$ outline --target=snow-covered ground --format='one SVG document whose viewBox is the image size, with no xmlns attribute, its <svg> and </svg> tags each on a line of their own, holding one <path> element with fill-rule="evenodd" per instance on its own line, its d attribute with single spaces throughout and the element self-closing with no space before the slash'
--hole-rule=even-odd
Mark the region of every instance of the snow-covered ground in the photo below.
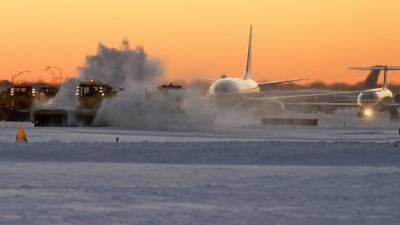
<svg viewBox="0 0 400 225">
<path fill-rule="evenodd" d="M 392 122 L 384 118 L 373 121 L 358 121 L 352 111 L 333 115 L 317 115 L 321 119 L 319 127 L 264 127 L 259 125 L 237 126 L 187 132 L 179 131 L 144 131 L 104 127 L 90 128 L 35 128 L 29 123 L 12 123 L 0 122 L 0 224 L 311 224 L 397 224 L 400 219 L 400 147 L 399 122 Z M 30 144 L 15 143 L 16 127 L 24 127 Z"/>
<path fill-rule="evenodd" d="M 400 169 L 396 167 L 333 167 L 303 166 L 269 166 L 189 165 L 76 163 L 8 163 L 0 163 L 0 224 L 172 224 L 340 224 L 398 224 L 400 209 Z"/>
</svg>

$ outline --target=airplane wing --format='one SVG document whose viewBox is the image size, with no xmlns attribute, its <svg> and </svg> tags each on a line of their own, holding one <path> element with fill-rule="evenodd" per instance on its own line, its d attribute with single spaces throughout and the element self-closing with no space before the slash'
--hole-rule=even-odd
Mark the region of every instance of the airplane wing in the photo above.
<svg viewBox="0 0 400 225">
<path fill-rule="evenodd" d="M 194 78 L 193 80 L 198 81 L 202 83 L 209 84 L 211 84 L 216 81 L 211 79 L 198 78 Z"/>
<path fill-rule="evenodd" d="M 400 70 L 400 67 L 398 66 L 388 66 L 382 65 L 378 65 L 376 66 L 359 67 L 351 67 L 348 69 L 355 70 L 388 70 L 386 71 L 393 70 Z"/>
<path fill-rule="evenodd" d="M 284 83 L 300 81 L 309 80 L 309 78 L 302 78 L 298 79 L 294 79 L 286 80 L 275 81 L 259 83 L 258 84 L 259 87 L 262 88 L 269 85 L 279 84 Z M 209 84 L 211 84 L 215 82 L 215 80 L 210 79 L 198 78 L 194 78 L 194 80 Z M 226 75 L 222 75 L 225 76 L 226 78 Z"/>
<path fill-rule="evenodd" d="M 360 106 L 356 103 L 316 103 L 312 102 L 308 103 L 293 103 L 289 102 L 289 103 L 286 102 L 283 104 L 288 105 L 306 106 L 321 107 L 327 106 L 340 108 L 349 107 L 358 107 Z"/>
<path fill-rule="evenodd" d="M 309 80 L 309 78 L 302 78 L 298 79 L 292 79 L 288 80 L 274 81 L 268 82 L 258 83 L 259 87 L 261 88 L 265 86 L 277 84 L 292 82 L 307 80 Z"/>
<path fill-rule="evenodd" d="M 384 107 L 400 107 L 400 103 L 386 103 L 382 105 L 386 106 Z"/>
<path fill-rule="evenodd" d="M 261 97 L 252 97 L 251 100 L 260 101 L 282 100 L 287 99 L 304 98 L 311 97 L 326 96 L 337 95 L 354 94 L 358 94 L 362 92 L 362 91 L 345 91 L 341 92 L 331 92 L 327 93 L 311 94 L 296 95 L 282 96 Z"/>
<path fill-rule="evenodd" d="M 308 103 L 299 103 L 293 102 L 295 103 L 288 102 L 290 103 L 285 102 L 284 104 L 291 105 L 308 106 L 316 106 L 314 107 L 322 106 L 320 107 L 326 106 L 339 107 L 337 108 L 346 107 L 358 107 L 360 106 L 356 103 L 316 103 L 312 102 Z M 382 105 L 385 107 L 391 107 L 400 108 L 400 103 L 387 103 Z"/>
</svg>

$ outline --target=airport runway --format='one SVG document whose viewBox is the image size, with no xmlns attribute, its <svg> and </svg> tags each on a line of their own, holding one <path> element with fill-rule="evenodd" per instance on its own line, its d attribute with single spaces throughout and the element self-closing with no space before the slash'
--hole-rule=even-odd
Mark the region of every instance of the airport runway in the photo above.
<svg viewBox="0 0 400 225">
<path fill-rule="evenodd" d="M 126 142 L 130 143 L 139 142 L 225 142 L 229 141 L 242 142 L 281 141 L 299 141 L 303 142 L 332 141 L 381 142 L 396 142 L 400 140 L 400 137 L 398 128 L 328 128 L 286 127 L 248 128 L 221 130 L 209 130 L 192 132 L 152 131 L 139 131 L 109 128 L 34 128 L 29 125 L 23 124 L 22 127 L 24 127 L 30 142 L 48 142 L 52 141 L 69 142 L 115 142 L 118 136 L 120 142 Z M 0 142 L 9 143 L 15 142 L 16 127 L 3 128 L 0 137 Z"/>
<path fill-rule="evenodd" d="M 349 121 L 345 125 L 341 123 L 332 125 L 328 123 L 336 120 L 330 121 L 325 119 L 319 127 L 302 127 L 280 126 L 251 126 L 235 127 L 186 131 L 158 131 L 138 130 L 104 127 L 74 127 L 70 128 L 42 127 L 36 128 L 30 123 L 18 123 L 0 122 L 0 142 L 7 143 L 14 143 L 17 127 L 23 127 L 28 135 L 29 142 L 49 142 L 53 141 L 66 142 L 115 142 L 117 137 L 120 142 L 134 143 L 139 142 L 230 142 L 228 141 L 243 142 L 278 141 L 293 141 L 310 142 L 327 141 L 332 142 L 339 141 L 362 142 L 396 142 L 400 140 L 399 130 L 400 126 L 400 121 L 391 122 L 385 121 L 385 124 L 363 124 L 357 121 L 360 125 L 353 125 Z"/>
</svg>

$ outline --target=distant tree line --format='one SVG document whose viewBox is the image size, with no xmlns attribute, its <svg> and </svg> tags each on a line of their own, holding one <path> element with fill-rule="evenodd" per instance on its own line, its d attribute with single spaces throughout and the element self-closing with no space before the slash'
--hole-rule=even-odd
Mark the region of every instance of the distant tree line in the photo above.
<svg viewBox="0 0 400 225">
<path fill-rule="evenodd" d="M 41 81 L 36 81 L 34 82 L 19 82 L 16 84 L 26 84 L 35 87 L 35 88 L 45 86 L 50 86 L 51 84 L 47 82 Z M 0 90 L 5 90 L 11 87 L 11 81 L 5 80 L 0 80 Z"/>
</svg>

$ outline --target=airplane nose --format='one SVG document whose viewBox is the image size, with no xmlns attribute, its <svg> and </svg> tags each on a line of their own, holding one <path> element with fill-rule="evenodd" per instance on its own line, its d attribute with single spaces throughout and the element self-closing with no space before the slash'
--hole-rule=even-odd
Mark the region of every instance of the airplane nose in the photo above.
<svg viewBox="0 0 400 225">
<path fill-rule="evenodd" d="M 215 84 L 215 85 L 210 88 L 210 93 L 212 93 L 214 95 L 220 95 L 233 94 L 238 92 L 240 90 L 231 82 L 227 81 L 225 82 L 219 82 Z"/>
<path fill-rule="evenodd" d="M 364 92 L 366 93 L 362 93 L 359 97 L 359 103 L 362 104 L 374 104 L 379 102 L 379 97 L 377 93 L 373 92 Z"/>
</svg>

